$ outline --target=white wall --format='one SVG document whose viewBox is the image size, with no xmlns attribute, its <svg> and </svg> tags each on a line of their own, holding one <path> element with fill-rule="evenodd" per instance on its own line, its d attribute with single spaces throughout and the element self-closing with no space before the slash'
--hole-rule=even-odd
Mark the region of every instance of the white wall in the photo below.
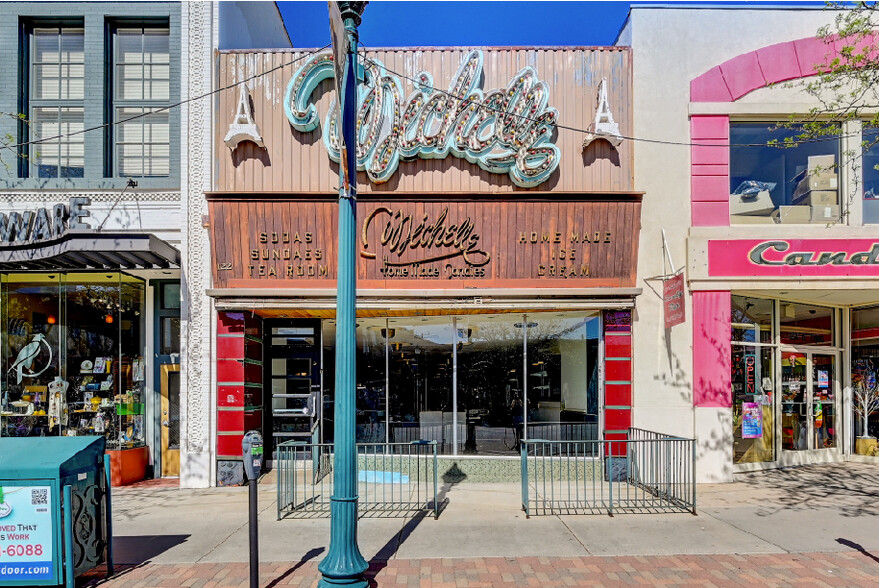
<svg viewBox="0 0 879 588">
<path fill-rule="evenodd" d="M 663 267 L 662 228 L 666 233 L 676 270 L 687 264 L 687 239 L 690 223 L 689 81 L 733 57 L 768 45 L 813 36 L 832 15 L 820 10 L 742 8 L 744 9 L 633 7 L 620 39 L 632 40 L 634 89 L 633 102 L 635 137 L 679 143 L 671 145 L 635 141 L 635 189 L 644 192 L 638 267 L 638 284 L 645 292 L 637 300 L 634 327 L 634 426 L 698 438 L 698 481 L 731 480 L 732 430 L 729 409 L 694 409 L 692 402 L 692 305 L 689 291 L 686 306 L 688 321 L 666 332 L 663 323 L 660 276 L 670 268 Z M 791 96 L 760 91 L 762 101 L 784 103 Z"/>
<path fill-rule="evenodd" d="M 275 2 L 259 1 L 255 2 L 227 1 L 220 1 L 219 6 L 219 49 L 223 50 L 240 49 L 270 49 L 291 47 L 291 42 L 277 6 Z"/>
</svg>

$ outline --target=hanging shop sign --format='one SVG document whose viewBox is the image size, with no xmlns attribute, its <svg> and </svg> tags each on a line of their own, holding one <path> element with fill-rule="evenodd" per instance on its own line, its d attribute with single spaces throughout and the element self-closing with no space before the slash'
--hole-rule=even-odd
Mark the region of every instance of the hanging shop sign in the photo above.
<svg viewBox="0 0 879 588">
<path fill-rule="evenodd" d="M 791 277 L 850 276 L 854 277 L 879 276 L 879 241 L 867 239 L 815 239 L 811 240 L 789 239 L 768 240 L 708 240 L 708 273 L 710 277 L 725 276 L 760 276 Z"/>
<path fill-rule="evenodd" d="M 88 229 L 92 228 L 82 220 L 91 215 L 87 208 L 92 202 L 88 197 L 74 197 L 69 199 L 69 204 L 59 203 L 50 208 L 39 208 L 32 211 L 0 213 L 0 246 L 11 244 L 18 245 L 60 237 L 69 229 Z"/>
<path fill-rule="evenodd" d="M 534 187 L 546 181 L 559 165 L 560 153 L 551 136 L 558 119 L 558 110 L 548 106 L 550 89 L 533 67 L 527 66 L 518 71 L 505 87 L 486 91 L 481 88 L 483 77 L 483 53 L 477 49 L 466 54 L 452 79 L 447 84 L 439 82 L 435 85 L 430 72 L 416 74 L 413 91 L 406 97 L 403 82 L 376 59 L 363 58 L 364 84 L 359 88 L 356 145 L 357 169 L 364 171 L 374 184 L 387 182 L 395 173 L 402 159 L 443 159 L 450 155 L 467 160 L 492 173 L 507 174 L 517 186 Z M 320 82 L 333 77 L 333 56 L 327 52 L 312 59 L 298 70 L 288 84 L 284 101 L 285 113 L 291 125 L 298 131 L 311 132 L 318 127 L 318 116 L 313 97 Z M 327 113 L 323 128 L 324 143 L 331 159 L 340 162 L 340 128 L 337 109 L 333 105 Z"/>
<path fill-rule="evenodd" d="M 684 289 L 684 280 L 683 273 L 681 273 L 663 281 L 663 295 L 664 317 L 665 329 L 669 329 L 676 325 L 685 322 Z"/>
<path fill-rule="evenodd" d="M 618 201 L 549 202 L 545 201 L 359 201 L 359 243 L 358 284 L 363 285 L 449 288 L 451 279 L 479 286 L 633 287 L 640 201 L 635 198 Z M 209 202 L 216 287 L 328 287 L 335 282 L 337 204 L 334 200 L 241 201 L 213 199 Z"/>
</svg>

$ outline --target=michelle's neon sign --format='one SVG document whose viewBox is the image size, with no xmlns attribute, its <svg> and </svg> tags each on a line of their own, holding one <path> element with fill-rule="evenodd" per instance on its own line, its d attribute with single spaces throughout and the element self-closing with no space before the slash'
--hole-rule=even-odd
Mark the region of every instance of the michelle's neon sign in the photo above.
<svg viewBox="0 0 879 588">
<path fill-rule="evenodd" d="M 532 67 L 525 67 L 516 74 L 505 88 L 485 92 L 480 88 L 483 70 L 482 51 L 473 50 L 466 55 L 445 92 L 435 89 L 432 77 L 428 72 L 419 72 L 413 93 L 404 98 L 403 85 L 399 78 L 388 74 L 382 62 L 364 59 L 365 83 L 359 87 L 357 122 L 357 168 L 366 172 L 372 183 L 384 183 L 393 176 L 401 160 L 445 158 L 449 155 L 465 159 L 492 173 L 507 173 L 515 184 L 522 187 L 534 187 L 545 181 L 559 167 L 560 149 L 551 142 L 551 135 L 558 118 L 558 110 L 548 107 L 549 89 Z M 333 76 L 332 54 L 321 54 L 300 68 L 288 84 L 284 102 L 286 116 L 293 127 L 302 132 L 312 132 L 319 125 L 317 112 L 311 98 L 319 83 Z M 339 131 L 335 106 L 331 105 L 324 123 L 324 143 L 332 160 L 339 162 Z"/>
</svg>

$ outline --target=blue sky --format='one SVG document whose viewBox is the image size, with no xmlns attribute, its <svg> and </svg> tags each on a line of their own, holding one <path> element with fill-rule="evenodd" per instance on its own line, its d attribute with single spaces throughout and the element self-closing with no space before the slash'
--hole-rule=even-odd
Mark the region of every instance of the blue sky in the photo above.
<svg viewBox="0 0 879 588">
<path fill-rule="evenodd" d="M 541 46 L 564 45 L 598 46 L 613 44 L 628 12 L 630 2 L 486 1 L 373 1 L 366 7 L 360 29 L 360 42 L 367 47 L 443 46 Z M 323 46 L 330 41 L 327 6 L 325 1 L 278 2 L 294 47 L 311 48 Z M 724 4 L 751 5 L 779 5 L 779 2 L 732 2 Z M 793 2 L 788 4 L 823 6 L 824 2 Z M 679 2 L 662 2 L 661 4 L 687 4 Z M 719 3 L 700 1 L 701 5 Z"/>
</svg>

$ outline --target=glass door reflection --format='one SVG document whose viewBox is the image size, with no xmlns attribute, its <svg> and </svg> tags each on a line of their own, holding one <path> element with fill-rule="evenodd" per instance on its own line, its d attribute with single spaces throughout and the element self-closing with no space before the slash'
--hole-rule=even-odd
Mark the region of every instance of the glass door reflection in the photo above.
<svg viewBox="0 0 879 588">
<path fill-rule="evenodd" d="M 834 355 L 811 354 L 812 376 L 811 392 L 812 438 L 812 446 L 816 449 L 832 448 L 836 446 L 836 419 L 834 385 L 836 372 Z"/>
<path fill-rule="evenodd" d="M 782 402 L 782 449 L 796 451 L 809 449 L 810 423 L 808 418 L 809 406 L 806 390 L 808 384 L 806 365 L 808 356 L 804 353 L 784 351 L 782 355 L 782 380 L 781 384 Z"/>
</svg>

